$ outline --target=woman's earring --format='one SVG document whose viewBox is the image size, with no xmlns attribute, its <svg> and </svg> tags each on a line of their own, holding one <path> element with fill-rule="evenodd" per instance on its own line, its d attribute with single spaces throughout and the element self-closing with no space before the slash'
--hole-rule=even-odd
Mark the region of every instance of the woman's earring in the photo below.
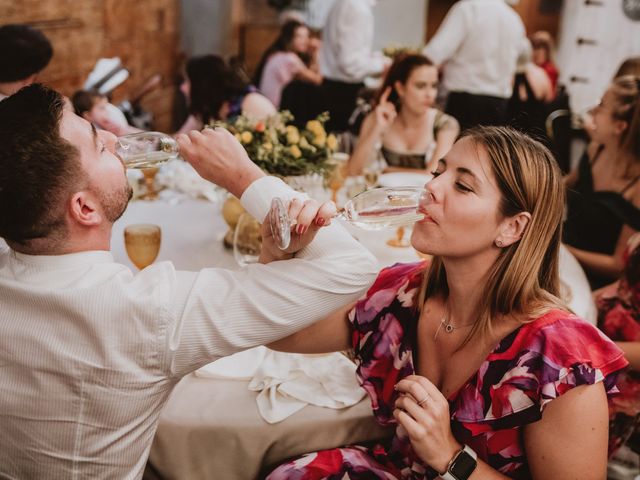
<svg viewBox="0 0 640 480">
<path fill-rule="evenodd" d="M 501 248 L 503 246 L 503 242 L 500 240 L 496 240 L 495 245 L 496 243 L 496 246 Z"/>
</svg>

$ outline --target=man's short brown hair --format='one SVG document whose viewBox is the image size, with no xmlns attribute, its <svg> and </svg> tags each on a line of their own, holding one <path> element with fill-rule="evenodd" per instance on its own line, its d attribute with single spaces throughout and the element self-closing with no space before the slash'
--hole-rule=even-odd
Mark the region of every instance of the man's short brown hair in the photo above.
<svg viewBox="0 0 640 480">
<path fill-rule="evenodd" d="M 29 241 L 65 234 L 65 201 L 84 177 L 78 149 L 60 136 L 60 124 L 64 107 L 64 99 L 59 93 L 39 84 L 33 84 L 0 102 L 0 235 L 8 241 L 27 246 Z"/>
</svg>

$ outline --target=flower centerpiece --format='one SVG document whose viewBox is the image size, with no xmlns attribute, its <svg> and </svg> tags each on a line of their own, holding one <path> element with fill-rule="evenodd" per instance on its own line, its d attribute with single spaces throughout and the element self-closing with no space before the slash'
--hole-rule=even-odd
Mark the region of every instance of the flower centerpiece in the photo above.
<svg viewBox="0 0 640 480">
<path fill-rule="evenodd" d="M 230 131 L 241 143 L 254 163 L 267 173 L 282 178 L 294 188 L 318 195 L 316 189 L 323 189 L 323 185 L 335 167 L 331 160 L 338 145 L 337 138 L 332 134 L 327 134 L 324 125 L 328 118 L 328 114 L 324 113 L 306 123 L 305 128 L 301 129 L 292 124 L 293 117 L 289 111 L 282 111 L 263 121 L 253 121 L 241 115 L 231 122 L 217 122 L 210 126 L 221 126 Z M 234 227 L 237 220 L 227 216 L 225 218 L 230 228 L 225 237 L 225 245 L 231 248 Z M 231 198 L 225 204 L 231 202 Z"/>
<path fill-rule="evenodd" d="M 337 138 L 332 134 L 327 134 L 324 125 L 328 118 L 328 113 L 323 113 L 313 120 L 308 121 L 304 129 L 299 129 L 292 123 L 293 117 L 289 111 L 282 111 L 264 121 L 253 121 L 243 116 L 237 117 L 233 122 L 216 124 L 227 128 L 242 143 L 252 161 L 267 173 L 281 177 L 285 177 L 315 174 L 319 174 L 325 177 L 329 174 L 332 168 L 331 157 L 337 148 Z"/>
</svg>

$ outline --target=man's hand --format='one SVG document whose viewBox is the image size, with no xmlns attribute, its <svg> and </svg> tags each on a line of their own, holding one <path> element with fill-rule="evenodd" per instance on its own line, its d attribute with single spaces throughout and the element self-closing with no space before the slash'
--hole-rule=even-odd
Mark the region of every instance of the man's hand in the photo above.
<svg viewBox="0 0 640 480">
<path fill-rule="evenodd" d="M 193 130 L 186 134 L 181 134 L 176 137 L 180 148 L 180 155 L 191 164 L 202 177 L 220 186 L 239 198 L 251 183 L 266 174 L 250 160 L 244 148 L 233 135 L 226 130 L 219 127 L 215 129 L 205 129 L 201 132 Z"/>
<path fill-rule="evenodd" d="M 326 202 L 321 204 L 315 200 L 310 199 L 305 201 L 295 198 L 290 202 L 288 211 L 290 219 L 295 220 L 295 226 L 292 227 L 290 244 L 288 248 L 284 250 L 280 250 L 274 241 L 270 226 L 266 219 L 262 226 L 262 248 L 259 261 L 266 264 L 272 261 L 292 258 L 294 254 L 309 244 L 313 240 L 319 229 L 330 224 L 332 219 L 336 214 L 336 208 L 334 202 Z"/>
</svg>

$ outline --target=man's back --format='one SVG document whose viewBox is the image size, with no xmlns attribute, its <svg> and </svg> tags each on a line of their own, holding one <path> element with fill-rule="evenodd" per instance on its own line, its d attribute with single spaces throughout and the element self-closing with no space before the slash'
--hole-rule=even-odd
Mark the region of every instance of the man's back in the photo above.
<svg viewBox="0 0 640 480">
<path fill-rule="evenodd" d="M 0 254 L 0 336 L 5 339 L 0 354 L 0 473 L 18 478 L 51 478 L 52 474 L 66 478 L 106 478 L 139 478 L 142 474 L 161 408 L 176 380 L 167 376 L 162 351 L 162 297 L 168 295 L 163 274 L 170 275 L 170 270 L 161 265 L 154 269 L 155 281 L 132 275 L 127 268 L 112 262 L 108 252 L 87 252 L 71 256 L 35 257 L 12 253 Z"/>
<path fill-rule="evenodd" d="M 507 98 L 511 95 L 511 82 L 516 69 L 517 58 L 525 37 L 524 27 L 518 14 L 502 0 L 463 0 L 453 5 L 442 26 L 423 52 L 437 64 L 445 62 L 443 85 L 447 91 L 458 91 Z"/>
</svg>

